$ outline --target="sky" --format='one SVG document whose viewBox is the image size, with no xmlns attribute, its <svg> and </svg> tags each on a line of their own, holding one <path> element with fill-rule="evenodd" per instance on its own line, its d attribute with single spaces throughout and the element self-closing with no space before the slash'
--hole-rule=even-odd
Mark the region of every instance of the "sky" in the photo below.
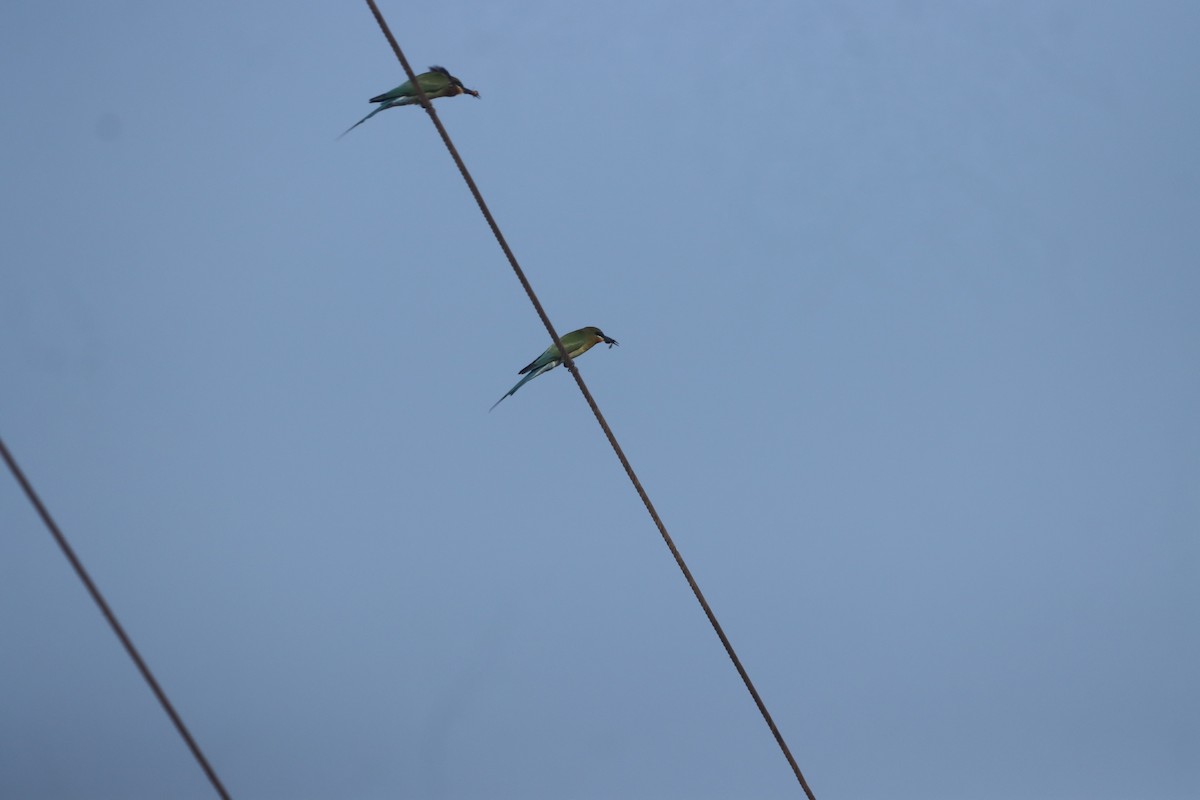
<svg viewBox="0 0 1200 800">
<path fill-rule="evenodd" d="M 559 331 L 597 324 L 622 345 L 588 352 L 579 367 L 819 798 L 1194 798 L 1200 790 L 1200 269 L 1200 6 L 1186 2 L 983 1 L 380 3 L 413 65 L 443 64 L 482 96 L 437 100 L 442 118 Z M 548 338 L 422 110 L 390 109 L 336 141 L 403 74 L 364 3 L 5 3 L 0 16 L 0 372 L 1 432 L 234 798 L 799 798 L 792 774 L 565 369 L 552 371 L 487 413 Z M 212 798 L 215 794 L 13 480 L 0 474 L 0 796 L 15 798 Z"/>
</svg>

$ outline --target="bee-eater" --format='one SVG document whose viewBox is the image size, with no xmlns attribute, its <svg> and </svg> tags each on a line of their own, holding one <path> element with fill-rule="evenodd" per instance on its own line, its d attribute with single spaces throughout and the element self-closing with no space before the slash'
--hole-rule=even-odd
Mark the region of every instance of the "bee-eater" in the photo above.
<svg viewBox="0 0 1200 800">
<path fill-rule="evenodd" d="M 563 335 L 560 340 L 572 359 L 577 358 L 597 344 L 606 343 L 611 347 L 619 344 L 616 340 L 606 336 L 598 327 L 590 326 Z M 493 405 L 489 411 L 505 399 L 515 393 L 527 382 L 549 371 L 562 363 L 557 346 L 551 344 L 544 352 L 519 372 L 525 376 Z"/>
<path fill-rule="evenodd" d="M 449 97 L 466 93 L 478 98 L 479 92 L 466 88 L 459 79 L 450 74 L 443 66 L 431 66 L 430 71 L 417 76 L 416 80 L 430 100 L 441 97 Z M 392 107 L 416 104 L 420 103 L 416 90 L 410 80 L 389 91 L 371 98 L 368 102 L 380 104 L 375 110 L 346 130 L 339 138 L 381 111 Z"/>
</svg>

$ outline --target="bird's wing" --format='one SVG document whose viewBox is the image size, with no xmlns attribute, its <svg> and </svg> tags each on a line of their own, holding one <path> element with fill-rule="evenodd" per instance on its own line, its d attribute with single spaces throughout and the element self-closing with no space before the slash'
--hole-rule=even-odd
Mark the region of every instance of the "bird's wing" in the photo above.
<svg viewBox="0 0 1200 800">
<path fill-rule="evenodd" d="M 389 91 L 376 96 L 370 99 L 369 102 L 374 103 L 381 103 L 405 97 L 416 95 L 410 80 L 406 82 Z M 418 76 L 419 81 L 423 76 Z"/>
<path fill-rule="evenodd" d="M 421 75 L 417 77 L 418 82 L 427 95 L 439 96 L 453 83 L 448 73 L 433 71 Z"/>
<path fill-rule="evenodd" d="M 562 342 L 568 353 L 575 357 L 576 351 L 580 351 L 580 354 L 590 348 L 589 340 L 593 337 L 583 329 L 579 329 L 560 336 Z M 522 374 L 528 371 L 539 367 L 551 361 L 561 361 L 556 345 L 551 344 L 540 356 L 517 373 Z"/>
<path fill-rule="evenodd" d="M 552 345 L 541 354 L 518 372 L 518 374 L 524 374 L 530 371 L 535 371 L 544 366 L 552 361 L 557 361 L 559 355 L 556 347 Z"/>
</svg>

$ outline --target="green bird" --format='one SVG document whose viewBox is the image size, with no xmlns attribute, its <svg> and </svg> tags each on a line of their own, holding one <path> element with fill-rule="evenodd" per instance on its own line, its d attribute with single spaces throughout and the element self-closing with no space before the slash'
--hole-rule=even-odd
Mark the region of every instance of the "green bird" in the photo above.
<svg viewBox="0 0 1200 800">
<path fill-rule="evenodd" d="M 572 360 L 577 358 L 597 344 L 606 343 L 611 347 L 619 344 L 616 340 L 606 336 L 598 327 L 590 326 L 562 335 L 561 340 Z M 549 371 L 562 363 L 558 348 L 552 343 L 544 352 L 519 372 L 525 376 L 493 405 L 489 411 L 493 409 L 506 398 L 514 394 L 527 382 Z"/>
<path fill-rule="evenodd" d="M 431 66 L 430 71 L 417 76 L 416 80 L 429 99 L 467 94 L 479 98 L 479 92 L 466 88 L 459 79 L 450 74 L 448 70 L 440 66 Z M 368 102 L 380 104 L 377 108 L 338 137 L 340 139 L 356 127 L 380 112 L 391 107 L 421 104 L 411 80 L 406 82 L 390 91 L 371 98 Z"/>
</svg>

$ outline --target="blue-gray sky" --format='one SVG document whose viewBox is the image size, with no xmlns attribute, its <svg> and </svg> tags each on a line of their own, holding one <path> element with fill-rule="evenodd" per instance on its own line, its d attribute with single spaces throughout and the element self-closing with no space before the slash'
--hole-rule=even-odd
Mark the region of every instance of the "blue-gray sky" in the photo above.
<svg viewBox="0 0 1200 800">
<path fill-rule="evenodd" d="M 1199 6 L 1185 2 L 876 2 L 616 3 L 382 3 L 414 65 L 443 64 L 483 95 L 438 101 L 440 112 L 560 331 L 595 323 L 623 344 L 589 353 L 579 365 L 821 798 L 1194 798 L 1200 790 L 1200 371 Z M 565 370 L 542 377 L 487 414 L 547 338 L 422 111 L 391 109 L 335 142 L 402 74 L 364 4 L 128 3 L 8 4 L 0 13 L 0 232 L 0 429 L 236 798 L 779 798 L 800 796 L 791 774 Z M 0 797 L 20 798 L 210 798 L 212 791 L 11 479 L 0 478 Z"/>
</svg>

